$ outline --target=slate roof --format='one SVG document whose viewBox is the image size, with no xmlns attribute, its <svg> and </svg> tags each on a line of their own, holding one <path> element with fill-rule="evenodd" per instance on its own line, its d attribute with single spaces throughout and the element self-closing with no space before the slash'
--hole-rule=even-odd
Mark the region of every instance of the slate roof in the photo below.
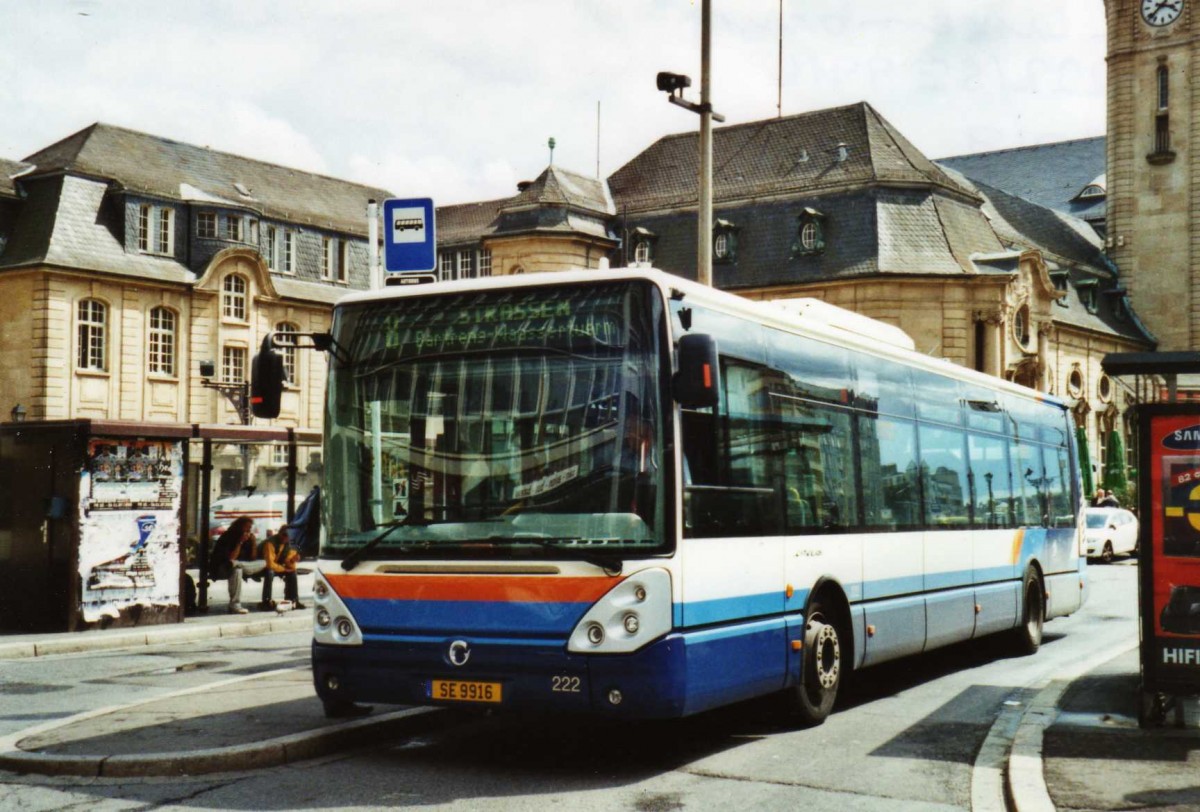
<svg viewBox="0 0 1200 812">
<path fill-rule="evenodd" d="M 970 186 L 985 199 L 983 210 L 992 228 L 1006 246 L 1039 249 L 1050 259 L 1066 263 L 1084 264 L 1103 271 L 1105 275 L 1113 276 L 1113 270 L 1104 254 L 1102 241 L 1092 228 L 1078 218 L 1043 206 L 966 177 L 959 176 L 963 183 Z"/>
<path fill-rule="evenodd" d="M 578 233 L 600 238 L 613 239 L 606 222 L 616 211 L 605 181 L 575 173 L 552 165 L 511 198 L 441 207 L 437 211 L 438 245 L 450 246 L 476 242 L 483 237 L 534 233 Z"/>
<path fill-rule="evenodd" d="M 506 203 L 505 207 L 510 208 L 531 205 L 564 205 L 591 213 L 612 214 L 616 212 L 605 182 L 597 178 L 585 176 L 551 165 L 534 181 Z"/>
<path fill-rule="evenodd" d="M 935 162 L 992 187 L 1040 205 L 1090 221 L 1103 222 L 1106 212 L 1105 198 L 1075 199 L 1086 186 L 1099 180 L 1103 184 L 1106 168 L 1106 137 L 1100 136 L 1083 139 L 943 158 Z"/>
<path fill-rule="evenodd" d="M 444 246 L 478 241 L 482 237 L 492 233 L 499 209 L 513 198 L 504 198 L 495 200 L 436 207 L 436 222 L 437 240 L 440 246 Z"/>
<path fill-rule="evenodd" d="M 19 175 L 32 169 L 32 165 L 0 158 L 0 197 L 19 198 L 13 178 L 14 175 Z"/>
<path fill-rule="evenodd" d="M 841 187 L 876 183 L 932 185 L 965 196 L 971 195 L 909 142 L 869 104 L 862 102 L 853 105 L 718 128 L 713 131 L 713 191 L 714 203 L 801 192 L 812 194 Z M 609 177 L 610 190 L 619 210 L 634 212 L 696 205 L 698 169 L 698 133 L 692 132 L 664 136 Z M 839 160 L 839 145 L 845 145 L 845 160 Z"/>
<path fill-rule="evenodd" d="M 366 207 L 368 199 L 383 200 L 392 195 L 385 190 L 276 165 L 98 122 L 24 159 L 37 168 L 25 178 L 61 172 L 114 180 L 127 190 L 172 200 L 212 199 L 256 211 L 263 216 L 361 236 L 367 234 Z M 250 193 L 244 196 L 234 184 L 239 184 Z"/>
<path fill-rule="evenodd" d="M 122 212 L 117 208 L 103 206 L 109 183 L 97 179 L 63 175 L 27 181 L 24 185 L 28 194 L 19 214 L 12 238 L 5 250 L 1 267 L 9 268 L 45 264 L 89 271 L 98 271 L 128 277 L 187 284 L 196 278 L 185 265 L 171 258 L 126 252 L 120 240 Z"/>
</svg>

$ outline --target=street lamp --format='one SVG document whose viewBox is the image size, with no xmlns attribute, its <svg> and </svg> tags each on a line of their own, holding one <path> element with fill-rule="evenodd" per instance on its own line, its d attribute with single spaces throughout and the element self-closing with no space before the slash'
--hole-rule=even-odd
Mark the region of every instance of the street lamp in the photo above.
<svg viewBox="0 0 1200 812">
<path fill-rule="evenodd" d="M 699 104 L 688 101 L 682 97 L 682 91 L 691 85 L 691 78 L 685 75 L 661 71 L 657 76 L 658 90 L 669 93 L 668 101 L 700 115 L 700 156 L 697 257 L 697 278 L 700 283 L 708 286 L 712 285 L 712 142 L 711 121 L 725 122 L 724 116 L 713 112 L 710 100 L 711 0 L 702 0 L 701 51 L 701 98 Z"/>
<path fill-rule="evenodd" d="M 215 390 L 221 393 L 235 409 L 243 425 L 250 425 L 250 412 L 249 381 L 244 381 L 240 383 L 220 382 L 212 380 L 216 372 L 215 361 L 201 361 L 199 365 L 201 378 L 201 386 Z"/>
</svg>

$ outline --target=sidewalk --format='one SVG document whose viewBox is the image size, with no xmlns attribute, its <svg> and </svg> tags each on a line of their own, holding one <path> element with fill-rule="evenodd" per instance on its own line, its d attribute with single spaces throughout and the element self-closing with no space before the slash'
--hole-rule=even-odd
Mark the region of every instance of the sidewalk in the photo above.
<svg viewBox="0 0 1200 812">
<path fill-rule="evenodd" d="M 281 765 L 344 750 L 364 741 L 363 728 L 370 729 L 370 739 L 417 730 L 433 718 L 427 708 L 380 708 L 368 717 L 351 720 L 327 719 L 313 688 L 309 668 L 292 668 L 232 678 L 149 700 L 102 708 L 29 728 L 0 738 L 0 770 L 51 775 L 93 776 L 176 776 L 245 770 Z M 249 580 L 243 591 L 243 604 L 252 610 L 246 615 L 228 614 L 228 588 L 223 580 L 209 584 L 207 612 L 186 617 L 183 623 L 69 633 L 0 635 L 0 659 L 81 653 L 218 638 L 304 631 L 312 628 L 312 572 L 299 577 L 299 596 L 310 608 L 280 613 L 256 608 L 262 584 Z M 262 697 L 270 696 L 274 701 L 263 705 Z"/>
<path fill-rule="evenodd" d="M 1114 809 L 1159 808 L 1175 810 L 1200 810 L 1200 704 L 1195 697 L 1181 700 L 1183 727 L 1176 727 L 1174 713 L 1169 713 L 1162 727 L 1142 729 L 1138 726 L 1139 655 L 1136 648 L 1111 660 L 1071 683 L 1058 705 L 1058 715 L 1044 734 L 1042 755 L 1044 775 L 1053 805 L 1059 809 Z"/>
<path fill-rule="evenodd" d="M 0 634 L 0 660 L 59 654 L 71 654 L 148 645 L 156 645 L 225 637 L 238 637 L 310 629 L 312 621 L 312 588 L 314 576 L 311 572 L 298 575 L 298 591 L 301 601 L 310 608 L 303 610 L 294 610 L 282 614 L 256 609 L 261 591 L 261 581 L 248 580 L 243 587 L 243 604 L 251 611 L 245 615 L 228 614 L 228 587 L 223 579 L 208 584 L 208 609 L 205 613 L 186 616 L 184 622 L 115 629 L 60 633 Z M 276 583 L 275 597 L 282 598 L 282 583 Z M 197 570 L 188 571 L 196 580 Z"/>
</svg>

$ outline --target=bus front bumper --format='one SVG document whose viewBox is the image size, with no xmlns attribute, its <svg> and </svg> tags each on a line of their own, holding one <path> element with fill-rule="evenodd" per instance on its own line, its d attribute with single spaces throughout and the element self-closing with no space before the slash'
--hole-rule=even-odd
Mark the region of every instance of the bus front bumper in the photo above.
<svg viewBox="0 0 1200 812">
<path fill-rule="evenodd" d="M 472 707 L 481 709 L 596 714 L 630 719 L 679 717 L 685 714 L 685 645 L 682 637 L 673 633 L 632 654 L 603 656 L 568 653 L 565 641 L 494 640 L 465 637 L 440 640 L 366 637 L 362 646 L 312 645 L 314 683 L 318 696 L 325 702 L 345 702 Z"/>
</svg>

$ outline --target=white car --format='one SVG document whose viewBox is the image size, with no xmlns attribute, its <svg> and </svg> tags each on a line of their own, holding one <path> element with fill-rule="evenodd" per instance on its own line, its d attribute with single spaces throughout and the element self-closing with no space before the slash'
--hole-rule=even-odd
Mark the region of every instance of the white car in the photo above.
<svg viewBox="0 0 1200 812">
<path fill-rule="evenodd" d="M 1138 547 L 1138 520 L 1129 510 L 1118 508 L 1087 508 L 1085 537 L 1087 557 L 1098 558 L 1105 563 L 1110 563 L 1115 555 L 1134 554 Z"/>
<path fill-rule="evenodd" d="M 254 533 L 260 543 L 286 523 L 287 493 L 256 493 L 249 495 L 225 497 L 212 503 L 210 517 L 210 537 L 213 541 L 238 518 L 247 517 L 253 519 Z"/>
</svg>

